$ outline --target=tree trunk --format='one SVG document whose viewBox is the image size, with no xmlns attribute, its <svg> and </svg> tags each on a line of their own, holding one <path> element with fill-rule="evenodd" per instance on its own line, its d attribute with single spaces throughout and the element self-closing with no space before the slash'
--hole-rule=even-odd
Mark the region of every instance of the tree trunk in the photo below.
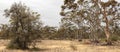
<svg viewBox="0 0 120 52">
<path fill-rule="evenodd" d="M 110 37 L 110 33 L 109 30 L 110 32 L 109 25 L 109 21 L 106 14 L 106 9 L 104 7 L 104 14 L 103 12 L 104 16 L 104 17 L 106 25 L 104 29 L 106 37 L 107 44 L 111 45 Z"/>
<path fill-rule="evenodd" d="M 83 36 L 82 35 L 80 29 L 81 31 L 80 26 L 81 25 L 80 22 L 78 22 L 78 32 L 77 30 L 78 36 L 78 41 L 82 41 Z"/>
</svg>

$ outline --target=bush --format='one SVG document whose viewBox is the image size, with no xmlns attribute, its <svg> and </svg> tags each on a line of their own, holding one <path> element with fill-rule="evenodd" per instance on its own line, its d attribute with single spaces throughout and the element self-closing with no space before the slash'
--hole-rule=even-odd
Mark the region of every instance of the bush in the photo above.
<svg viewBox="0 0 120 52">
<path fill-rule="evenodd" d="M 115 41 L 120 40 L 120 37 L 117 35 L 112 35 L 110 38 L 111 41 Z"/>
<path fill-rule="evenodd" d="M 27 9 L 30 9 L 21 3 L 18 4 L 16 3 L 12 5 L 10 9 L 6 9 L 5 11 L 5 15 L 6 17 L 10 17 L 10 21 L 13 21 L 11 22 L 10 23 L 7 29 L 4 30 L 8 30 L 4 32 L 9 34 L 7 35 L 12 35 L 12 37 L 10 36 L 11 41 L 10 42 L 8 46 L 8 48 L 13 49 L 28 49 L 31 44 L 32 42 L 33 44 L 33 41 L 38 39 L 39 37 L 40 39 L 40 33 L 39 33 L 41 29 L 40 29 L 42 24 L 40 20 L 39 22 L 39 17 L 41 15 L 36 12 L 34 12 Z M 8 33 L 9 32 L 11 33 Z"/>
</svg>

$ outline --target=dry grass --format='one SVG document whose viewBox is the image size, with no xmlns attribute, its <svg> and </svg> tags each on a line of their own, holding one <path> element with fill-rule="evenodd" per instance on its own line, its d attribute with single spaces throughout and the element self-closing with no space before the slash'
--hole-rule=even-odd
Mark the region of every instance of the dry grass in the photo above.
<svg viewBox="0 0 120 52">
<path fill-rule="evenodd" d="M 37 47 L 40 49 L 23 50 L 9 50 L 5 48 L 7 44 L 9 41 L 5 40 L 0 40 L 0 52 L 120 52 L 120 47 L 116 46 L 99 46 L 89 45 L 81 44 L 81 43 L 76 41 L 62 40 L 44 40 L 40 43 L 41 42 L 37 43 Z"/>
</svg>

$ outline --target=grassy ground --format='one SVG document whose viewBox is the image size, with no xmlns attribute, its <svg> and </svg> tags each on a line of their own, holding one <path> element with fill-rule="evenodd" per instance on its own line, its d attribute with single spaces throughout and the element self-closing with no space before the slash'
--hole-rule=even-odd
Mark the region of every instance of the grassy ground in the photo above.
<svg viewBox="0 0 120 52">
<path fill-rule="evenodd" d="M 118 46 L 98 46 L 85 44 L 81 44 L 81 43 L 76 41 L 62 40 L 42 40 L 41 44 L 40 42 L 36 44 L 38 45 L 36 46 L 40 49 L 36 49 L 32 50 L 33 49 L 29 50 L 10 50 L 6 49 L 6 46 L 9 41 L 5 40 L 0 40 L 0 52 L 120 52 L 120 47 Z"/>
</svg>

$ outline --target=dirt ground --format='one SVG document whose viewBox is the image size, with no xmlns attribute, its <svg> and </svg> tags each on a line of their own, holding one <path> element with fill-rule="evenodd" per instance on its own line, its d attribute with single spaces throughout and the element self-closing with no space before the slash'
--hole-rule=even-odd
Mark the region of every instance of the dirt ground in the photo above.
<svg viewBox="0 0 120 52">
<path fill-rule="evenodd" d="M 9 41 L 7 40 L 0 40 L 0 52 L 120 52 L 120 47 L 118 46 L 99 46 L 91 45 L 81 44 L 80 42 L 76 41 L 62 40 L 42 40 L 42 42 L 37 43 L 37 47 L 40 49 L 32 50 L 33 49 L 29 50 L 10 50 L 6 49 L 6 47 Z"/>
</svg>

